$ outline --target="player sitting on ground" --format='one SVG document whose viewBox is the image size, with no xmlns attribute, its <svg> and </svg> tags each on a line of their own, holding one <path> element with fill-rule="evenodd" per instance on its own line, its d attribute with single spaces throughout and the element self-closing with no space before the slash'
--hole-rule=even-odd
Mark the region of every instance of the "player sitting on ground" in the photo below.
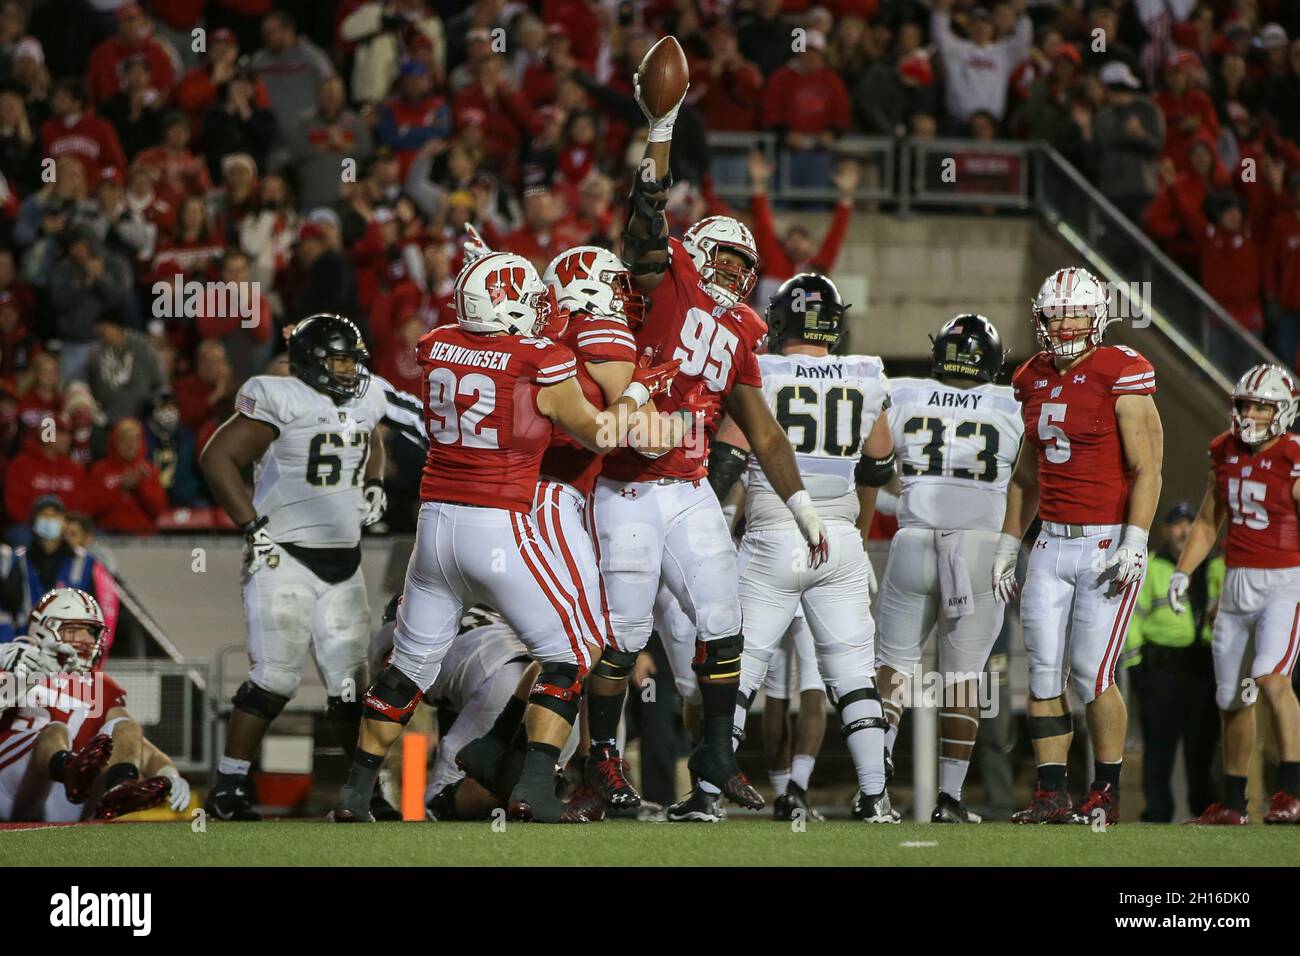
<svg viewBox="0 0 1300 956">
<path fill-rule="evenodd" d="M 64 587 L 46 593 L 31 611 L 28 635 L 0 648 L 0 669 L 22 686 L 5 681 L 4 688 L 18 691 L 0 713 L 0 821 L 72 822 L 85 819 L 109 819 L 157 806 L 170 799 L 171 807 L 180 813 L 190 805 L 190 788 L 167 757 L 145 738 L 139 725 L 126 710 L 124 690 L 95 666 L 103 653 L 105 624 L 97 601 L 84 591 Z"/>
<path fill-rule="evenodd" d="M 1217 685 L 1216 696 L 1222 719 L 1224 798 L 1189 823 L 1222 825 L 1247 824 L 1246 787 L 1255 731 L 1254 702 L 1261 694 L 1273 718 L 1280 756 L 1277 791 L 1272 794 L 1264 823 L 1300 824 L 1300 707 L 1291 681 L 1300 649 L 1297 633 L 1300 608 L 1300 438 L 1287 432 L 1297 417 L 1298 394 L 1291 373 L 1275 365 L 1260 364 L 1243 374 L 1233 390 L 1230 428 L 1210 442 L 1210 472 L 1200 509 L 1167 591 L 1171 608 L 1182 614 L 1192 572 L 1206 558 L 1227 520 L 1226 575 L 1214 627 L 1212 647 Z"/>
<path fill-rule="evenodd" d="M 1021 605 L 1024 639 L 1029 658 L 1029 727 L 1039 772 L 1031 804 L 1011 817 L 1016 823 L 1118 822 L 1120 785 L 1127 713 L 1114 674 L 1144 575 L 1148 532 L 1160 494 L 1164 436 L 1154 400 L 1155 376 L 1151 363 L 1129 347 L 1101 345 L 1110 318 L 1106 291 L 1097 278 L 1081 268 L 1060 269 L 1045 280 L 1033 301 L 1032 320 L 1041 351 L 1018 369 L 1012 380 L 1027 435 L 1008 487 L 1005 517 L 991 572 L 994 591 L 1003 602 L 1014 596 L 1020 542 L 1036 512 L 1041 512 L 1042 530 L 1031 549 Z M 1094 755 L 1094 773 L 1088 796 L 1076 807 L 1070 802 L 1065 776 L 1073 726 L 1064 689 L 1066 676 L 1084 706 Z"/>
<path fill-rule="evenodd" d="M 994 384 L 1003 364 L 1003 347 L 997 331 L 985 317 L 966 313 L 949 320 L 933 338 L 931 378 L 892 378 L 889 417 L 901 473 L 900 528 L 892 541 L 879 602 L 878 682 L 886 697 L 887 750 L 892 751 L 904 708 L 910 697 L 910 682 L 932 628 L 938 627 L 938 665 L 945 691 L 939 718 L 941 743 L 939 796 L 930 820 L 936 823 L 978 823 L 981 819 L 961 803 L 962 789 L 974 746 L 979 719 L 978 682 L 1002 625 L 1005 604 L 994 598 L 991 582 L 992 562 L 1003 521 L 1007 487 L 1024 431 L 1019 406 L 1009 387 Z"/>
</svg>

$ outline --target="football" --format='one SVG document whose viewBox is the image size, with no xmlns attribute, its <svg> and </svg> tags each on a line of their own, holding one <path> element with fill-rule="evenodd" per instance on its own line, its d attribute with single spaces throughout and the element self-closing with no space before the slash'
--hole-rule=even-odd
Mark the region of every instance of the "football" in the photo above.
<svg viewBox="0 0 1300 956">
<path fill-rule="evenodd" d="M 680 100 L 687 88 L 689 79 L 689 70 L 686 58 L 678 41 L 672 36 L 666 36 L 648 50 L 638 69 L 641 92 L 645 105 L 656 118 L 663 116 Z"/>
</svg>

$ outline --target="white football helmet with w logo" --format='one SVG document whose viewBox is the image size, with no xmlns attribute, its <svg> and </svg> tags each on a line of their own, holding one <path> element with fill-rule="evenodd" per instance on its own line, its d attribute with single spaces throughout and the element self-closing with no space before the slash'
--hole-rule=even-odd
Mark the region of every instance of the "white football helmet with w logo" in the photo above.
<svg viewBox="0 0 1300 956">
<path fill-rule="evenodd" d="M 712 216 L 701 220 L 690 227 L 682 237 L 682 242 L 705 284 L 706 291 L 720 305 L 730 308 L 746 300 L 756 284 L 759 259 L 753 235 L 744 224 L 733 218 L 722 216 Z M 719 262 L 717 256 L 723 252 L 733 253 L 743 261 L 743 266 Z"/>
<path fill-rule="evenodd" d="M 461 327 L 475 333 L 503 333 L 526 336 L 542 333 L 555 310 L 552 296 L 530 261 L 516 253 L 492 252 L 469 262 L 462 270 L 455 283 L 455 307 L 457 319 Z"/>
<path fill-rule="evenodd" d="M 544 272 L 543 279 L 553 291 L 558 305 L 573 311 L 581 311 L 596 316 L 621 320 L 634 330 L 641 326 L 644 316 L 644 297 L 635 289 L 630 272 L 620 258 L 608 250 L 597 246 L 584 245 L 572 248 L 555 257 Z"/>
<path fill-rule="evenodd" d="M 1297 417 L 1298 397 L 1295 383 L 1290 372 L 1278 365 L 1265 363 L 1254 366 L 1241 377 L 1233 389 L 1232 397 L 1231 432 L 1247 445 L 1255 445 L 1287 432 Z M 1274 410 L 1273 418 L 1266 426 L 1244 413 L 1244 402 L 1271 405 Z"/>
<path fill-rule="evenodd" d="M 1106 328 L 1116 319 L 1109 316 L 1108 297 L 1105 287 L 1096 276 L 1082 268 L 1073 267 L 1056 271 L 1044 281 L 1031 305 L 1036 336 L 1041 349 L 1059 357 L 1074 357 L 1100 345 Z M 1090 318 L 1088 329 L 1048 331 L 1048 322 L 1053 319 L 1080 316 Z"/>
<path fill-rule="evenodd" d="M 71 671 L 90 672 L 103 656 L 106 630 L 102 609 L 94 597 L 79 589 L 64 587 L 46 592 L 31 610 L 28 627 L 28 638 L 58 654 L 61 665 Z"/>
</svg>

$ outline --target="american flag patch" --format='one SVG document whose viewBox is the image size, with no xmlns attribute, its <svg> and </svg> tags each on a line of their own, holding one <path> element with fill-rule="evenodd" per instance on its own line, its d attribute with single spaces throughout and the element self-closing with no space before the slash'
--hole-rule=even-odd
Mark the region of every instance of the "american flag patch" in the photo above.
<svg viewBox="0 0 1300 956">
<path fill-rule="evenodd" d="M 256 407 L 256 402 L 252 397 L 241 392 L 237 395 L 234 405 L 236 411 L 252 417 Z"/>
</svg>

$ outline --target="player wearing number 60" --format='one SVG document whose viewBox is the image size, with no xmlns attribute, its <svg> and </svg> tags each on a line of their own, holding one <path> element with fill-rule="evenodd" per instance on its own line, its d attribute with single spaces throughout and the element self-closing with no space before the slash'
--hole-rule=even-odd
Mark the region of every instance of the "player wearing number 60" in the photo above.
<svg viewBox="0 0 1300 956">
<path fill-rule="evenodd" d="M 1280 366 L 1260 364 L 1246 372 L 1233 389 L 1230 428 L 1210 442 L 1210 471 L 1201 507 L 1168 589 L 1171 609 L 1182 614 L 1191 574 L 1208 554 L 1227 520 L 1226 562 L 1228 569 L 1214 625 L 1213 652 L 1218 701 L 1223 725 L 1224 801 L 1212 805 L 1191 824 L 1245 825 L 1247 771 L 1253 749 L 1255 699 L 1261 694 L 1273 717 L 1280 759 L 1277 790 L 1272 794 L 1264 823 L 1300 824 L 1300 709 L 1291 680 L 1300 650 L 1300 522 L 1296 516 L 1300 496 L 1300 438 L 1288 433 L 1300 402 L 1292 375 Z"/>
<path fill-rule="evenodd" d="M 388 407 L 382 389 L 368 389 L 367 351 L 356 324 L 339 315 L 317 314 L 298 322 L 288 339 L 291 376 L 253 376 L 236 396 L 235 413 L 204 448 L 200 465 L 218 501 L 245 535 L 248 543 L 242 581 L 251 673 L 234 697 L 225 750 L 206 808 L 218 820 L 257 821 L 247 775 L 268 726 L 296 693 L 309 652 L 314 656 L 329 697 L 328 715 L 341 745 L 350 749 L 361 717 L 357 691 L 365 682 L 365 660 L 370 628 L 367 593 L 360 565 L 360 528 L 382 517 L 384 451 L 377 427 Z M 254 490 L 250 498 L 240 472 L 254 464 Z"/>
<path fill-rule="evenodd" d="M 1047 277 L 1033 301 L 1032 317 L 1041 351 L 1017 370 L 1011 383 L 1022 408 L 1026 438 L 1008 489 L 1005 516 L 993 569 L 994 589 L 1004 601 L 1014 595 L 1016 561 L 1021 539 L 1037 511 L 1042 515 L 1042 530 L 1031 549 L 1021 606 L 1024 639 L 1029 658 L 1029 728 L 1039 769 L 1032 803 L 1012 817 L 1018 823 L 1092 822 L 1095 814 L 1111 824 L 1119 819 L 1119 783 L 1127 716 L 1123 699 L 1114 683 L 1115 670 L 1145 571 L 1147 538 L 1160 493 L 1163 440 L 1161 422 L 1153 400 L 1155 377 L 1151 363 L 1127 346 L 1102 346 L 1103 333 L 1111 322 L 1104 286 L 1086 270 L 1068 267 Z M 1072 807 L 1066 784 L 1066 763 L 1073 727 L 1063 687 L 1067 675 L 1084 706 L 1095 759 L 1094 776 L 1087 798 Z"/>
</svg>

